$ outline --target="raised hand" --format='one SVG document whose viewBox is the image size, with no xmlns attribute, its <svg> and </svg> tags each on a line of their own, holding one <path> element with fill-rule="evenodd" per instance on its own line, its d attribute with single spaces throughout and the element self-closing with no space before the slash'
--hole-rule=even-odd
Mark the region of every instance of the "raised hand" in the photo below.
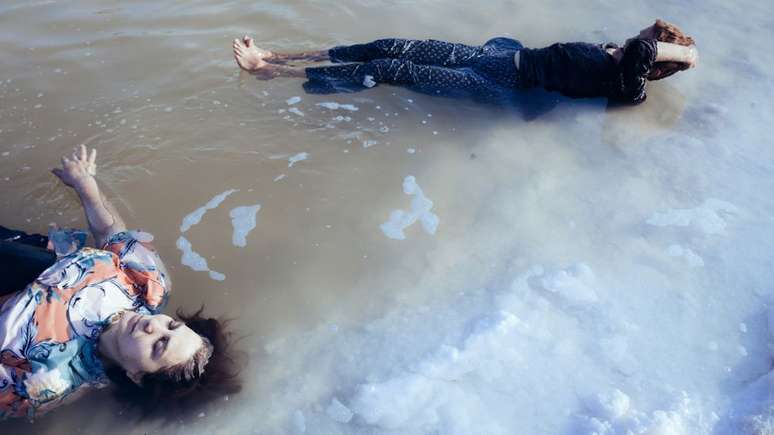
<svg viewBox="0 0 774 435">
<path fill-rule="evenodd" d="M 58 177 L 64 184 L 77 190 L 84 185 L 93 181 L 96 174 L 96 149 L 92 149 L 89 153 L 85 145 L 75 148 L 71 157 L 63 156 L 61 160 L 62 168 L 53 168 L 52 173 Z"/>
</svg>

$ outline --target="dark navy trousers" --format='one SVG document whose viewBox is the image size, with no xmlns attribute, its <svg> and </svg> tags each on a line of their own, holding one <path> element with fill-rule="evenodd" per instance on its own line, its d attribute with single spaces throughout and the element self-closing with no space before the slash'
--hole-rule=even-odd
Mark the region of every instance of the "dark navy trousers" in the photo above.
<svg viewBox="0 0 774 435">
<path fill-rule="evenodd" d="M 309 80 L 304 86 L 309 93 L 329 93 L 361 90 L 382 83 L 404 86 L 427 94 L 451 97 L 471 97 L 477 100 L 495 102 L 509 99 L 518 85 L 518 71 L 515 64 L 514 56 L 523 46 L 519 41 L 507 38 L 493 38 L 480 47 L 432 40 L 381 39 L 369 43 L 335 47 L 329 50 L 330 60 L 341 65 L 306 68 L 306 74 Z"/>
</svg>

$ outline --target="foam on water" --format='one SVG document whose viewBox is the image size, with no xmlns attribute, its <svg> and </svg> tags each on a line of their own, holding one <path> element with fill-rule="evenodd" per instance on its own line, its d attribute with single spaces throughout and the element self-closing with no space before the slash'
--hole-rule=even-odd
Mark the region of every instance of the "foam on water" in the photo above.
<svg viewBox="0 0 774 435">
<path fill-rule="evenodd" d="M 411 210 L 407 211 L 401 209 L 393 210 L 391 213 L 388 221 L 380 225 L 382 232 L 388 237 L 393 239 L 404 240 L 405 238 L 404 230 L 419 220 L 425 232 L 431 235 L 435 234 L 439 223 L 439 219 L 437 215 L 431 212 L 434 203 L 430 199 L 426 197 L 413 176 L 408 176 L 404 179 L 403 186 L 403 190 L 405 194 L 414 196 L 411 202 Z"/>
<path fill-rule="evenodd" d="M 321 102 L 316 105 L 331 110 L 339 110 L 358 111 L 359 109 L 358 107 L 352 104 L 343 104 L 335 102 Z"/>
<path fill-rule="evenodd" d="M 661 227 L 674 226 L 695 228 L 706 234 L 723 234 L 727 224 L 727 216 L 731 217 L 739 214 L 740 210 L 734 205 L 726 201 L 711 198 L 704 201 L 704 203 L 698 207 L 686 209 L 671 209 L 653 214 L 646 222 L 651 225 Z"/>
<path fill-rule="evenodd" d="M 256 204 L 251 206 L 242 206 L 232 209 L 229 214 L 232 223 L 233 229 L 232 243 L 236 246 L 243 247 L 247 244 L 246 239 L 247 235 L 256 227 L 256 214 L 261 208 L 261 204 Z"/>
<path fill-rule="evenodd" d="M 182 252 L 181 261 L 182 264 L 196 271 L 207 271 L 211 279 L 218 281 L 223 281 L 226 277 L 221 273 L 217 272 L 210 269 L 205 258 L 192 249 L 192 245 L 184 236 L 180 236 L 176 242 L 176 247 Z"/>
<path fill-rule="evenodd" d="M 309 155 L 307 152 L 302 152 L 297 154 L 296 154 L 288 158 L 288 168 L 293 167 L 294 164 L 298 162 L 303 161 L 308 159 Z"/>
<path fill-rule="evenodd" d="M 203 206 L 197 209 L 183 218 L 180 228 L 180 232 L 186 232 L 193 226 L 199 223 L 207 211 L 217 208 L 228 196 L 238 191 L 238 189 L 231 189 L 216 195 Z"/>
</svg>

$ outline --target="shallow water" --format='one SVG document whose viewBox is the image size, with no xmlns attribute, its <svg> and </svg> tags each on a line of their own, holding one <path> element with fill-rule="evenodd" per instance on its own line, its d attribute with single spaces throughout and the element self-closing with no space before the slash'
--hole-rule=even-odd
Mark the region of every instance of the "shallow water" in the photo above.
<svg viewBox="0 0 774 435">
<path fill-rule="evenodd" d="M 47 172 L 78 143 L 99 149 L 99 180 L 130 225 L 153 233 L 175 283 L 170 307 L 198 308 L 236 317 L 251 359 L 244 393 L 215 404 L 194 420 L 161 427 L 157 422 L 126 424 L 127 414 L 103 392 L 30 423 L 2 422 L 4 433 L 461 433 L 685 433 L 773 433 L 774 413 L 767 374 L 771 366 L 767 305 L 774 295 L 774 149 L 771 137 L 774 6 L 765 2 L 654 3 L 622 7 L 618 2 L 489 2 L 475 7 L 451 1 L 345 1 L 184 2 L 3 2 L 0 16 L 0 223 L 35 232 L 51 223 L 85 226 L 77 200 Z M 305 96 L 297 79 L 259 81 L 237 70 L 229 53 L 232 38 L 250 32 L 262 46 L 279 51 L 315 48 L 392 36 L 445 39 L 478 44 L 497 35 L 513 36 L 532 47 L 562 40 L 623 41 L 657 16 L 678 23 L 700 43 L 700 67 L 649 87 L 649 99 L 639 108 L 607 109 L 604 101 L 560 101 L 556 108 L 538 116 L 420 95 L 384 85 L 358 94 Z M 406 228 L 404 241 L 388 237 L 380 228 L 395 210 L 414 210 L 402 182 L 413 175 L 440 222 L 433 234 L 418 221 Z M 231 210 L 260 204 L 254 227 L 236 247 Z M 183 265 L 176 243 L 183 234 L 220 280 Z M 231 188 L 237 190 L 202 215 L 199 223 L 182 232 L 184 218 Z M 359 110 L 331 109 L 327 102 L 354 105 Z"/>
</svg>

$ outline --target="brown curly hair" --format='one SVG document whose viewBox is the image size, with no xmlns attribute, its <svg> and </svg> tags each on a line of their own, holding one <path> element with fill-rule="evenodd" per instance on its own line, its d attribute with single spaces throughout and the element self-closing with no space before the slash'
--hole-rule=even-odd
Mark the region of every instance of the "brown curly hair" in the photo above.
<svg viewBox="0 0 774 435">
<path fill-rule="evenodd" d="M 139 385 L 129 379 L 124 370 L 117 366 L 107 369 L 106 373 L 116 388 L 115 393 L 119 399 L 139 409 L 143 417 L 153 416 L 159 414 L 169 417 L 189 414 L 212 400 L 241 391 L 240 369 L 242 364 L 243 354 L 233 350 L 233 335 L 228 329 L 229 320 L 202 317 L 203 305 L 199 310 L 189 315 L 178 309 L 176 313 L 177 317 L 205 340 L 205 344 L 188 362 L 143 375 Z"/>
<path fill-rule="evenodd" d="M 675 25 L 658 18 L 652 27 L 653 37 L 660 42 L 672 43 L 685 46 L 695 45 L 694 39 L 684 33 Z M 658 80 L 663 79 L 683 70 L 688 69 L 688 64 L 677 62 L 656 62 L 648 76 L 648 80 Z"/>
</svg>

